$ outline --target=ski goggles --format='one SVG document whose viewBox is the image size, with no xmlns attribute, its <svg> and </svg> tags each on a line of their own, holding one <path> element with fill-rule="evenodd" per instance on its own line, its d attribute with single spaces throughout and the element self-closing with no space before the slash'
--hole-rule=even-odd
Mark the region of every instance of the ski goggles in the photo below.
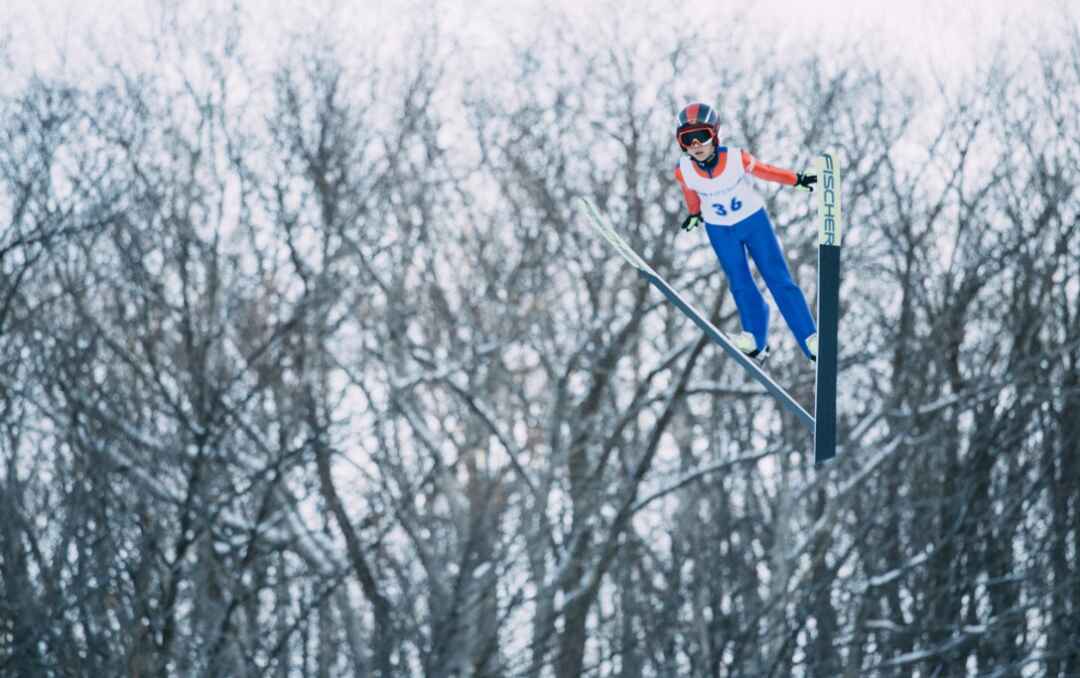
<svg viewBox="0 0 1080 678">
<path fill-rule="evenodd" d="M 688 148 L 696 142 L 702 144 L 708 143 L 714 139 L 712 130 L 699 128 L 682 132 L 678 135 L 678 139 L 681 145 Z"/>
</svg>

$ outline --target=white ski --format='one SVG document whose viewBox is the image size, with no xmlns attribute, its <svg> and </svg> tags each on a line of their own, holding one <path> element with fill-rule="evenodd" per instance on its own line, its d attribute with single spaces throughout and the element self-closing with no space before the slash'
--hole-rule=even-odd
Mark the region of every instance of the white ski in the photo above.
<svg viewBox="0 0 1080 678">
<path fill-rule="evenodd" d="M 659 290 L 744 369 L 784 406 L 810 428 L 814 428 L 814 418 L 784 389 L 773 380 L 754 359 L 750 358 L 734 345 L 730 339 L 707 320 L 704 315 L 690 304 L 645 262 L 617 233 L 589 200 L 581 197 L 580 205 L 595 230 L 619 252 L 621 256 L 655 287 Z"/>
</svg>

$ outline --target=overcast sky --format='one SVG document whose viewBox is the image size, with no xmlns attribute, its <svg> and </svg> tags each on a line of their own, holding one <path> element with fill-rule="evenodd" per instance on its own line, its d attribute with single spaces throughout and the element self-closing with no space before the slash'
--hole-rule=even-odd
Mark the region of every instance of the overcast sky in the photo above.
<svg viewBox="0 0 1080 678">
<path fill-rule="evenodd" d="M 418 12 L 437 12 L 443 29 L 465 41 L 476 59 L 499 59 L 504 36 L 522 37 L 535 30 L 553 6 L 574 16 L 578 25 L 602 27 L 618 5 L 630 18 L 641 17 L 639 26 L 627 25 L 627 32 L 656 28 L 658 20 L 696 22 L 715 30 L 719 42 L 731 31 L 758 30 L 762 44 L 799 45 L 808 38 L 822 43 L 851 41 L 877 51 L 884 57 L 904 59 L 917 68 L 961 69 L 975 61 L 1005 26 L 1015 42 L 1032 42 L 1049 26 L 1060 26 L 1063 10 L 1075 20 L 1080 16 L 1080 2 L 1073 0 L 955 0 L 768 1 L 729 4 L 740 12 L 722 9 L 725 3 L 693 4 L 678 12 L 670 2 L 587 2 L 580 0 L 470 0 L 417 2 L 410 0 L 235 0 L 249 19 L 246 38 L 268 56 L 283 46 L 282 32 L 320 24 L 360 36 L 375 34 L 389 45 L 407 43 L 415 26 L 409 19 Z M 157 0 L 4 0 L 0 12 L 0 39 L 6 39 L 17 69 L 55 68 L 63 54 L 70 62 L 77 61 L 88 34 L 113 50 L 129 47 L 134 34 L 153 31 L 160 4 Z M 212 7 L 229 6 L 228 2 L 168 0 L 186 17 L 195 17 Z"/>
</svg>

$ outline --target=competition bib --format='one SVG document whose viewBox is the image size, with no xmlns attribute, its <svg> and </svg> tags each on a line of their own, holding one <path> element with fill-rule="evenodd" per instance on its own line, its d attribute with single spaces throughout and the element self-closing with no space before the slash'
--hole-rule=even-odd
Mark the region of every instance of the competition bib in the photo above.
<svg viewBox="0 0 1080 678">
<path fill-rule="evenodd" d="M 727 147 L 727 159 L 723 171 L 715 177 L 702 177 L 690 157 L 684 155 L 680 160 L 681 173 L 686 186 L 700 195 L 702 216 L 706 223 L 717 225 L 732 225 L 750 216 L 764 206 L 764 201 L 753 187 L 742 163 L 741 149 Z"/>
</svg>

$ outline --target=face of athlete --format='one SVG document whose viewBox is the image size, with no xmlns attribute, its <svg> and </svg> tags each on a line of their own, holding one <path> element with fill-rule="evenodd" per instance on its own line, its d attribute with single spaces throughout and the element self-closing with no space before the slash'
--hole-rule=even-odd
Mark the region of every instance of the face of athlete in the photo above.
<svg viewBox="0 0 1080 678">
<path fill-rule="evenodd" d="M 688 153 L 696 160 L 700 162 L 704 161 L 710 157 L 714 150 L 714 141 L 710 139 L 704 142 L 696 141 L 691 142 L 687 149 Z"/>
</svg>

